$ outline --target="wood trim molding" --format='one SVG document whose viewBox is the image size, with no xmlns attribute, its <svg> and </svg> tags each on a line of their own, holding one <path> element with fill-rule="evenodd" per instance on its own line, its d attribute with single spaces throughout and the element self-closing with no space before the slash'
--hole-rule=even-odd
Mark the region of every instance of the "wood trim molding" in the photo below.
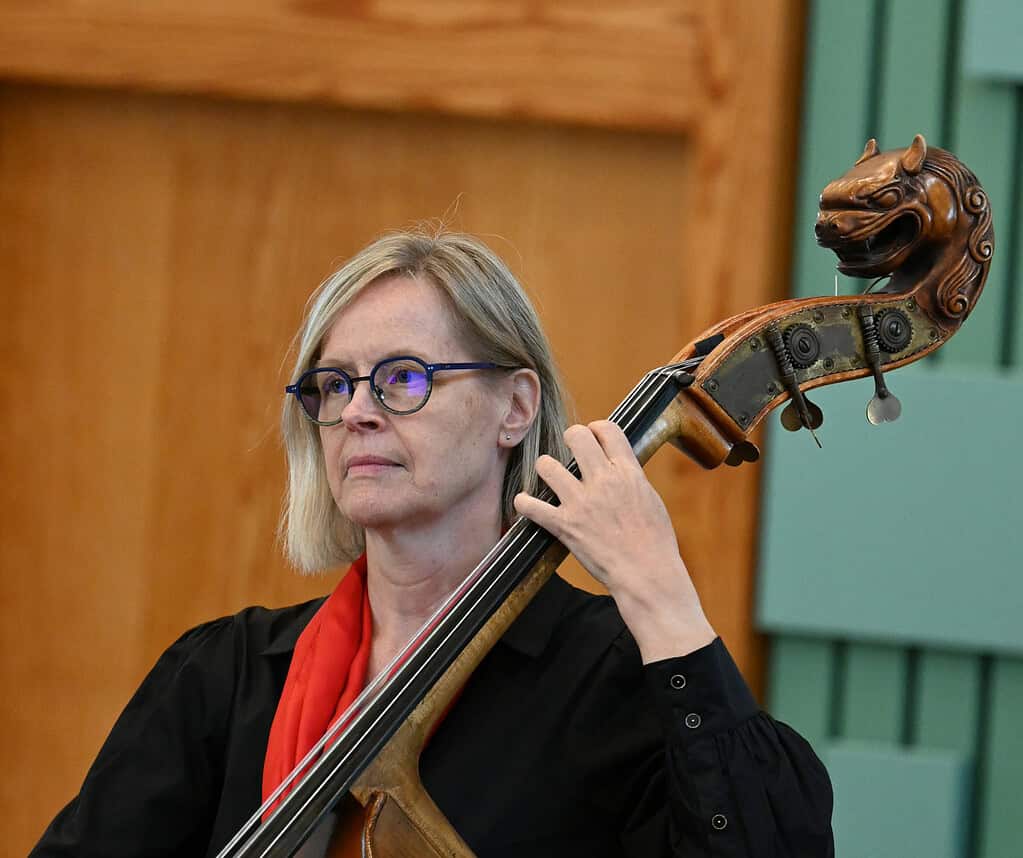
<svg viewBox="0 0 1023 858">
<path fill-rule="evenodd" d="M 712 37 L 709 5 L 687 0 L 670 3 L 645 0 L 623 5 L 615 0 L 583 0 L 532 2 L 445 0 L 334 4 L 318 0 L 199 3 L 161 0 L 139 4 L 128 0 L 34 3 L 0 0 L 0 78 L 273 100 L 330 102 L 352 107 L 442 112 L 472 116 L 542 120 L 679 132 L 694 125 L 714 87 L 715 57 L 708 55 L 721 36 Z"/>
</svg>

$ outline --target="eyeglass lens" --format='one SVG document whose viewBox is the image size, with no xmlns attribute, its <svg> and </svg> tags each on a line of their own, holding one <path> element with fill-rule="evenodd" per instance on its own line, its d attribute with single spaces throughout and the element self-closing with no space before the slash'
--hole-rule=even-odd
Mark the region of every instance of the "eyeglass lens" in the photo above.
<svg viewBox="0 0 1023 858">
<path fill-rule="evenodd" d="M 426 366 L 413 359 L 403 358 L 381 363 L 374 368 L 370 383 L 374 394 L 385 408 L 397 413 L 410 412 L 422 407 L 430 393 L 430 378 Z M 300 396 L 305 412 L 314 420 L 321 423 L 337 423 L 353 394 L 351 380 L 345 373 L 334 369 L 318 369 L 306 373 L 299 384 Z"/>
</svg>

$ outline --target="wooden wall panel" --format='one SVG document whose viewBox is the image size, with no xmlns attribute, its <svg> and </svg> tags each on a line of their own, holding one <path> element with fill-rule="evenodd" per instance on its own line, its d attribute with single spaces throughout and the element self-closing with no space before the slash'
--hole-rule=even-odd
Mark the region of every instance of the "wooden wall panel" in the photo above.
<svg viewBox="0 0 1023 858">
<path fill-rule="evenodd" d="M 711 322 L 784 293 L 801 4 L 796 0 L 737 0 L 705 7 L 693 3 L 347 4 L 339 15 L 321 4 L 179 4 L 0 2 L 0 77 L 104 86 L 105 90 L 0 85 L 0 253 L 5 262 L 4 313 L 0 314 L 1 570 L 0 676 L 19 695 L 0 715 L 0 750 L 10 766 L 0 800 L 13 852 L 22 853 L 75 788 L 112 720 L 159 651 L 187 626 L 251 603 L 282 604 L 326 591 L 333 581 L 298 579 L 285 569 L 272 539 L 284 474 L 276 427 L 287 345 L 308 292 L 333 266 L 383 230 L 434 216 L 488 237 L 536 297 L 582 419 L 604 416 L 643 372 Z M 760 648 L 750 625 L 759 468 L 706 473 L 669 450 L 650 463 L 711 618 L 756 687 Z M 391 112 L 356 112 L 368 104 Z M 565 575 L 585 581 L 577 565 Z"/>
<path fill-rule="evenodd" d="M 719 13 L 694 0 L 634 0 L 625 6 L 616 0 L 381 0 L 359 3 L 271 0 L 214 3 L 116 0 L 57 0 L 45 3 L 0 1 L 0 76 L 81 84 L 211 93 L 238 97 L 328 101 L 384 109 L 442 111 L 482 116 L 525 117 L 603 125 L 681 130 L 699 125 L 708 87 L 721 87 L 718 76 L 727 70 L 718 51 L 727 44 L 716 29 Z"/>
<path fill-rule="evenodd" d="M 5 760 L 22 775 L 3 786 L 4 818 L 26 820 L 17 840 L 26 844 L 75 787 L 110 723 L 156 655 L 187 626 L 254 602 L 282 604 L 325 591 L 329 583 L 294 577 L 277 557 L 273 536 L 284 471 L 275 432 L 285 350 L 308 292 L 332 266 L 383 229 L 447 211 L 453 224 L 487 235 L 529 285 L 539 302 L 581 417 L 604 417 L 646 369 L 669 358 L 689 333 L 681 236 L 692 173 L 685 146 L 676 138 L 431 118 L 370 115 L 314 108 L 206 103 L 182 99 L 9 87 L 1 100 L 0 170 L 4 210 L 16 213 L 4 235 L 4 256 L 13 262 L 0 334 L 10 344 L 2 375 L 6 537 L 2 546 L 3 599 L 13 619 L 0 630 L 0 671 L 21 693 L 2 727 Z M 661 456 L 650 470 L 666 492 L 693 469 L 678 457 Z M 74 701 L 77 728 L 66 730 L 68 711 L 58 701 Z M 30 810 L 19 795 L 47 797 Z M 61 760 L 57 768 L 33 765 L 36 760 Z"/>
</svg>

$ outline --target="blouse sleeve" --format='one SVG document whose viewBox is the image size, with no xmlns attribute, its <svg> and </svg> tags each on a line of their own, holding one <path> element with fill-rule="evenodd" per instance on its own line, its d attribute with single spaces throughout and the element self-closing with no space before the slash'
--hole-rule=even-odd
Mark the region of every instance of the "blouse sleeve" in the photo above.
<svg viewBox="0 0 1023 858">
<path fill-rule="evenodd" d="M 693 858 L 832 858 L 834 851 L 831 827 L 832 789 L 826 770 L 807 742 L 792 729 L 760 710 L 720 638 L 689 655 L 651 663 L 643 668 L 645 683 L 663 728 L 667 798 L 668 854 Z M 629 855 L 661 854 L 663 845 L 655 852 L 644 841 L 643 826 L 638 826 L 633 844 L 628 833 L 623 836 Z"/>
<path fill-rule="evenodd" d="M 223 744 L 222 730 L 229 704 L 234 655 L 228 620 L 219 620 L 188 631 L 163 654 L 121 714 L 88 773 L 77 796 L 57 815 L 29 856 L 33 858 L 146 856 L 199 855 L 205 853 L 219 779 L 218 750 Z"/>
</svg>

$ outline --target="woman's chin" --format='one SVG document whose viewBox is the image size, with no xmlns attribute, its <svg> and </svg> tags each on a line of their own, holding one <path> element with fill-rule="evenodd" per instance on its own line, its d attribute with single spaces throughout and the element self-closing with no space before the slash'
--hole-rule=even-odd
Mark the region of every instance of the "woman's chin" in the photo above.
<svg viewBox="0 0 1023 858">
<path fill-rule="evenodd" d="M 345 517 L 359 527 L 365 529 L 378 529 L 394 526 L 410 515 L 407 505 L 397 498 L 385 496 L 381 493 L 359 491 L 343 498 L 339 508 Z"/>
</svg>

